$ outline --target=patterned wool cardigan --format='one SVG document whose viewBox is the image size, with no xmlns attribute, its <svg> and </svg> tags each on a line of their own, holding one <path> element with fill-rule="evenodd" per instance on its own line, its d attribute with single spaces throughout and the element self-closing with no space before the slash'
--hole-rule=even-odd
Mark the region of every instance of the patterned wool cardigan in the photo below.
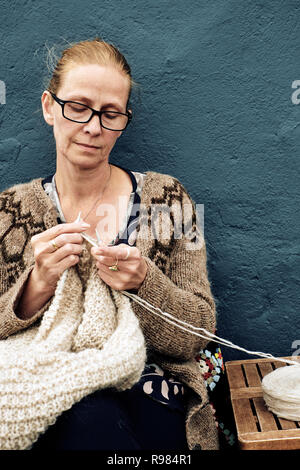
<svg viewBox="0 0 300 470">
<path fill-rule="evenodd" d="M 141 206 L 136 244 L 147 264 L 148 270 L 144 281 L 136 294 L 151 304 L 190 324 L 207 329 L 211 332 L 215 332 L 215 305 L 207 275 L 205 243 L 202 243 L 190 249 L 193 238 L 175 236 L 176 228 L 176 217 L 171 216 L 170 232 L 168 238 L 162 238 L 162 231 L 158 228 L 158 220 L 151 218 L 151 209 L 160 203 L 174 209 L 175 205 L 184 211 L 186 206 L 192 207 L 191 218 L 191 228 L 195 234 L 197 229 L 195 205 L 181 183 L 175 178 L 169 175 L 153 172 L 147 172 L 141 196 Z M 30 241 L 32 236 L 57 225 L 57 212 L 42 186 L 42 177 L 27 183 L 16 185 L 0 193 L 0 340 L 29 326 L 42 316 L 51 303 L 51 298 L 31 319 L 23 320 L 15 316 L 15 307 L 34 264 L 34 259 Z M 146 340 L 148 361 L 151 359 L 188 387 L 186 419 L 186 434 L 189 449 L 218 450 L 218 435 L 204 380 L 195 357 L 198 351 L 204 348 L 207 342 L 199 337 L 173 325 L 131 300 L 133 310 L 138 318 Z"/>
</svg>

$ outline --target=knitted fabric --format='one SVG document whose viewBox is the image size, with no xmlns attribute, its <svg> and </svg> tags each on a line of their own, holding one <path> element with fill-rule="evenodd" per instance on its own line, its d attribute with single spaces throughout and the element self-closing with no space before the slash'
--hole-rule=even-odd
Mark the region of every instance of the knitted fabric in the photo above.
<svg viewBox="0 0 300 470">
<path fill-rule="evenodd" d="M 64 272 L 59 281 L 52 301 L 41 322 L 0 342 L 0 450 L 28 449 L 49 426 L 54 423 L 59 415 L 85 396 L 99 389 L 113 387 L 120 391 L 132 387 L 139 379 L 144 368 L 146 356 L 144 338 L 137 319 L 132 310 L 128 299 L 117 291 L 110 289 L 99 277 L 93 264 L 85 289 L 75 267 L 70 268 Z"/>
</svg>

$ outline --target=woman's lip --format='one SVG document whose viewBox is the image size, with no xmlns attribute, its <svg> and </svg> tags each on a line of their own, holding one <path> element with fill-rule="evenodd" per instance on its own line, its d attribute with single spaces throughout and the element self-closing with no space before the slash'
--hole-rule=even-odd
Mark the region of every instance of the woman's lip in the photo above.
<svg viewBox="0 0 300 470">
<path fill-rule="evenodd" d="M 97 149 L 100 147 L 93 146 L 86 144 L 76 142 L 76 144 L 81 146 L 85 148 L 93 149 Z"/>
</svg>

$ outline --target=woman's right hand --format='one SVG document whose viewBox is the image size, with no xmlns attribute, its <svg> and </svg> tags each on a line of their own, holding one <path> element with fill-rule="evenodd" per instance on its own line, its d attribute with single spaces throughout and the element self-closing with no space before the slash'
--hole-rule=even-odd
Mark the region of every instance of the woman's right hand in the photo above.
<svg viewBox="0 0 300 470">
<path fill-rule="evenodd" d="M 54 292 L 58 281 L 62 273 L 68 268 L 78 263 L 80 254 L 82 250 L 82 245 L 83 239 L 81 233 L 88 229 L 91 225 L 81 222 L 75 222 L 73 223 L 65 223 L 57 225 L 43 232 L 33 236 L 31 240 L 35 262 L 35 265 L 31 274 L 35 281 L 38 283 L 42 290 Z"/>
</svg>

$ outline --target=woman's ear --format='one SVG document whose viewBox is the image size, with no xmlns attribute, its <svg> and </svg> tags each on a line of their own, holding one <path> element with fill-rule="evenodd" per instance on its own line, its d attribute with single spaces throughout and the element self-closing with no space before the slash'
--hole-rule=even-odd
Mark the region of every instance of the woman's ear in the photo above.
<svg viewBox="0 0 300 470">
<path fill-rule="evenodd" d="M 53 99 L 49 92 L 47 90 L 43 92 L 41 99 L 42 106 L 44 119 L 49 125 L 53 126 L 54 119 L 53 114 Z"/>
</svg>

